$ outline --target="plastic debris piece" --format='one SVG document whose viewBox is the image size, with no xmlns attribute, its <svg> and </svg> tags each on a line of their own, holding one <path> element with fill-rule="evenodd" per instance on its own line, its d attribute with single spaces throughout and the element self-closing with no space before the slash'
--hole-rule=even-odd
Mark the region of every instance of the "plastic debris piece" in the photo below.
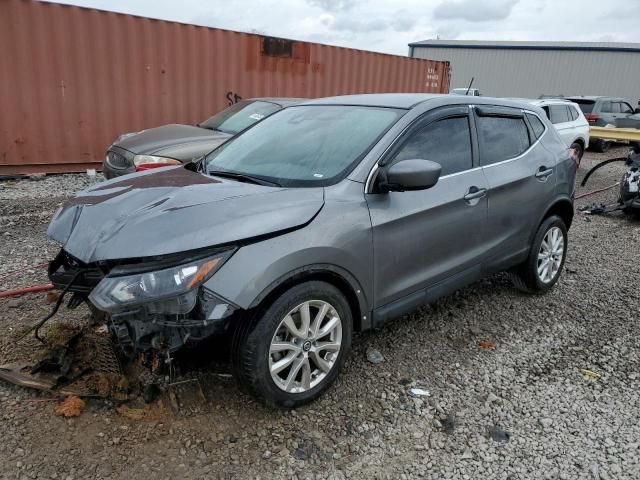
<svg viewBox="0 0 640 480">
<path fill-rule="evenodd" d="M 496 345 L 493 341 L 486 339 L 484 339 L 479 342 L 479 346 L 483 349 L 486 350 L 490 350 L 495 349 Z"/>
<path fill-rule="evenodd" d="M 96 175 L 96 169 L 87 169 L 86 171 L 87 175 L 91 177 L 95 177 Z"/>
<path fill-rule="evenodd" d="M 77 417 L 81 414 L 85 407 L 85 403 L 82 399 L 77 396 L 72 395 L 67 397 L 66 397 L 64 401 L 54 407 L 54 413 L 56 416 L 71 417 Z"/>
<path fill-rule="evenodd" d="M 456 426 L 456 419 L 454 414 L 450 413 L 442 423 L 445 431 L 448 434 L 453 434 L 454 431 Z"/>
<path fill-rule="evenodd" d="M 380 351 L 370 346 L 367 350 L 367 359 L 370 363 L 375 364 L 379 364 L 384 362 L 385 360 L 384 356 L 382 355 Z"/>
<path fill-rule="evenodd" d="M 494 425 L 492 426 L 488 426 L 487 429 L 489 435 L 495 442 L 501 444 L 507 444 L 510 438 L 510 434 L 498 426 Z"/>
<path fill-rule="evenodd" d="M 600 379 L 601 377 L 602 376 L 598 373 L 587 369 L 580 369 L 580 372 L 585 376 L 590 377 L 596 379 Z"/>
<path fill-rule="evenodd" d="M 52 291 L 48 291 L 46 295 L 46 302 L 50 304 L 54 303 L 58 300 L 59 294 L 58 292 Z"/>
<path fill-rule="evenodd" d="M 428 390 L 421 388 L 414 387 L 409 390 L 410 395 L 414 397 L 421 397 L 430 396 L 430 392 Z"/>
</svg>

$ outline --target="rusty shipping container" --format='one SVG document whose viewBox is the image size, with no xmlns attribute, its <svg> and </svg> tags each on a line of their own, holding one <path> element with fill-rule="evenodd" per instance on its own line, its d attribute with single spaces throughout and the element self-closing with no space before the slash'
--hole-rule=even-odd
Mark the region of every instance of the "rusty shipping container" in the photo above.
<svg viewBox="0 0 640 480">
<path fill-rule="evenodd" d="M 339 94 L 389 92 L 447 92 L 449 85 L 449 62 L 424 60 L 243 33 L 31 0 L 1 0 L 0 6 L 0 174 L 40 172 L 71 172 L 99 166 L 106 149 L 118 134 L 170 123 L 196 124 L 240 98 L 267 96 L 320 97 Z"/>
</svg>

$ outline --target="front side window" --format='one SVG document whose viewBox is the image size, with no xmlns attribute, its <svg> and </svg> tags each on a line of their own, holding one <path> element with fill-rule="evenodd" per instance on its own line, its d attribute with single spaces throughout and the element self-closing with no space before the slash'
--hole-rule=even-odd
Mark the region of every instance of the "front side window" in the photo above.
<svg viewBox="0 0 640 480">
<path fill-rule="evenodd" d="M 471 145 L 471 136 L 468 116 L 446 118 L 436 121 L 420 129 L 411 135 L 403 145 L 393 160 L 394 163 L 400 160 L 413 159 L 424 159 L 434 161 L 442 166 L 441 176 L 466 170 L 472 168 L 473 159 Z"/>
<path fill-rule="evenodd" d="M 633 110 L 630 105 L 625 102 L 621 102 L 623 103 L 620 103 L 621 111 L 621 113 L 629 114 L 633 113 Z"/>
<path fill-rule="evenodd" d="M 201 128 L 215 130 L 234 135 L 282 108 L 278 105 L 270 102 L 258 101 L 240 101 L 199 124 Z"/>
<path fill-rule="evenodd" d="M 290 107 L 277 112 L 207 155 L 204 162 L 205 172 L 221 171 L 252 176 L 287 187 L 313 187 L 333 184 L 343 178 L 405 111 L 396 109 L 360 106 L 338 106 L 308 105 Z"/>
<path fill-rule="evenodd" d="M 506 117 L 496 116 L 478 116 L 478 136 L 480 148 L 480 161 L 483 166 L 510 159 L 518 156 L 525 152 L 531 144 L 527 127 L 523 118 Z"/>
</svg>

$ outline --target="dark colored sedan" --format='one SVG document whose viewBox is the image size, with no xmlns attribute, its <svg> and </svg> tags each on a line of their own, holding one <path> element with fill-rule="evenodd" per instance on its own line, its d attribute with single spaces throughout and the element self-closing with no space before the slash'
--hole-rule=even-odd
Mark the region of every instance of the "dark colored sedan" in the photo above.
<svg viewBox="0 0 640 480">
<path fill-rule="evenodd" d="M 103 163 L 103 174 L 107 179 L 147 169 L 189 162 L 206 154 L 225 142 L 234 135 L 281 109 L 301 100 L 294 98 L 256 98 L 238 102 L 196 126 L 177 124 L 166 125 L 119 136 L 109 148 Z"/>
</svg>

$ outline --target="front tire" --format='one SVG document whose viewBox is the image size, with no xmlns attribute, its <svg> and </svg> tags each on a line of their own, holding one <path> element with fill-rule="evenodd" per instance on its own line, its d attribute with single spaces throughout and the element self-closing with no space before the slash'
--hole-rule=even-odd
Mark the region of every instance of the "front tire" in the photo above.
<svg viewBox="0 0 640 480">
<path fill-rule="evenodd" d="M 237 329 L 233 344 L 233 365 L 236 379 L 255 396 L 268 405 L 291 408 L 308 403 L 316 399 L 334 382 L 343 366 L 350 348 L 353 322 L 350 307 L 344 295 L 333 285 L 319 281 L 310 281 L 295 286 L 286 291 L 253 319 L 250 324 L 246 324 Z"/>
<path fill-rule="evenodd" d="M 568 242 L 568 235 L 565 223 L 559 216 L 553 215 L 544 220 L 536 232 L 527 260 L 511 272 L 514 286 L 525 293 L 543 294 L 551 290 L 558 280 L 562 271 L 565 262 Z"/>
</svg>

